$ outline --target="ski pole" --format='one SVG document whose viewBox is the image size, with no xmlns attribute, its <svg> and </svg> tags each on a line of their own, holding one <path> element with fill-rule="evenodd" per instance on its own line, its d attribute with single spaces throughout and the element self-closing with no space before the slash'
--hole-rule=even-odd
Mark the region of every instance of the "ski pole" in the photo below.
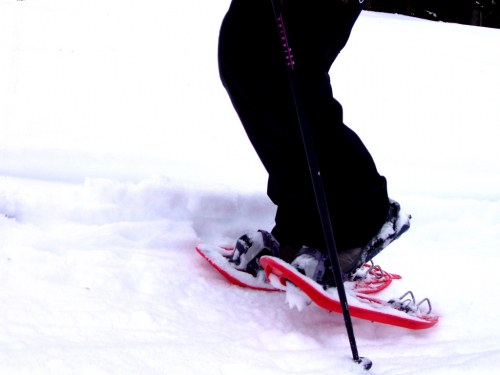
<svg viewBox="0 0 500 375">
<path fill-rule="evenodd" d="M 371 369 L 372 363 L 368 358 L 360 358 L 358 352 L 344 286 L 341 270 L 339 262 L 325 193 L 315 150 L 313 138 L 308 117 L 301 95 L 298 84 L 296 69 L 290 44 L 289 36 L 286 31 L 283 15 L 283 7 L 282 0 L 271 0 L 286 61 L 288 74 L 290 82 L 303 141 L 312 180 L 314 191 L 329 255 L 332 266 L 342 308 L 344 320 L 350 343 L 353 359 L 356 362 L 363 365 L 366 370 Z"/>
</svg>

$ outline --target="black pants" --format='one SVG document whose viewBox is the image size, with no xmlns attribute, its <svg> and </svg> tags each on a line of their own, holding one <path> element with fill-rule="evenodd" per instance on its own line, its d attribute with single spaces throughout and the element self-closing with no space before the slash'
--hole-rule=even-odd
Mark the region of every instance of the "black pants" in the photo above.
<svg viewBox="0 0 500 375">
<path fill-rule="evenodd" d="M 296 248 L 306 245 L 322 249 L 326 247 L 308 167 L 285 63 L 272 7 L 271 0 L 233 0 L 221 28 L 219 42 L 219 64 L 221 79 L 256 151 L 269 174 L 268 195 L 277 206 L 276 225 L 272 232 L 280 243 Z M 357 135 L 343 123 L 342 107 L 333 97 L 328 72 L 337 55 L 345 45 L 362 7 L 358 0 L 350 0 L 347 4 L 339 0 L 284 0 L 284 15 L 290 37 L 300 88 L 309 117 L 338 249 L 342 250 L 365 245 L 378 231 L 384 223 L 389 208 L 385 178 L 379 175 L 371 156 Z"/>
</svg>

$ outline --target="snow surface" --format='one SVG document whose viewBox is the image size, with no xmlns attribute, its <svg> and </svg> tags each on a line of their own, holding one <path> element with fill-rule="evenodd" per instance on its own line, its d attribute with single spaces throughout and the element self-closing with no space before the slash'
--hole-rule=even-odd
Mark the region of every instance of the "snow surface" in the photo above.
<svg viewBox="0 0 500 375">
<path fill-rule="evenodd" d="M 216 60 L 218 28 L 230 1 L 28 0 L 0 0 L 0 304 L 0 374 L 357 374 L 361 371 L 350 362 L 350 352 L 342 317 L 312 305 L 301 312 L 288 309 L 282 293 L 259 292 L 231 285 L 193 250 L 200 242 L 230 247 L 243 232 L 272 228 L 274 208 L 265 195 L 266 176 L 219 81 Z M 416 332 L 353 319 L 360 354 L 373 360 L 372 374 L 449 374 L 496 373 L 500 356 L 500 334 L 497 266 L 500 261 L 500 161 L 496 147 L 499 140 L 500 30 L 424 21 L 407 17 L 363 12 L 350 41 L 331 71 L 335 95 L 344 106 L 346 123 L 362 137 L 389 183 L 390 193 L 413 217 L 411 230 L 377 257 L 377 264 L 404 277 L 391 288 L 395 297 L 412 288 L 418 298 L 429 297 L 442 320 L 430 330 Z"/>
</svg>

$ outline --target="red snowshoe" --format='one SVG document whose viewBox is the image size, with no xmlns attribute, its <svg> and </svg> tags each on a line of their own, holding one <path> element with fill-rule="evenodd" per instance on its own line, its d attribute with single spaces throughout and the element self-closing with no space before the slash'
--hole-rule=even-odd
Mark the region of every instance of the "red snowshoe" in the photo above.
<svg viewBox="0 0 500 375">
<path fill-rule="evenodd" d="M 200 245 L 196 249 L 203 257 L 227 279 L 233 284 L 258 290 L 269 291 L 287 291 L 287 299 L 291 306 L 296 306 L 301 310 L 304 306 L 312 301 L 321 307 L 334 312 L 343 313 L 336 288 L 329 288 L 325 290 L 320 284 L 298 272 L 294 267 L 278 258 L 269 256 L 262 256 L 259 261 L 264 270 L 259 272 L 256 277 L 248 273 L 237 270 L 229 264 L 227 259 L 232 253 L 233 249 L 207 245 Z M 433 315 L 429 299 L 424 299 L 418 304 L 410 291 L 400 298 L 393 299 L 386 301 L 371 296 L 385 289 L 395 280 L 401 279 L 401 276 L 385 272 L 380 267 L 366 264 L 364 270 L 358 271 L 356 280 L 344 283 L 351 316 L 372 321 L 416 330 L 430 328 L 438 322 L 438 316 Z M 404 299 L 409 294 L 411 298 Z"/>
</svg>

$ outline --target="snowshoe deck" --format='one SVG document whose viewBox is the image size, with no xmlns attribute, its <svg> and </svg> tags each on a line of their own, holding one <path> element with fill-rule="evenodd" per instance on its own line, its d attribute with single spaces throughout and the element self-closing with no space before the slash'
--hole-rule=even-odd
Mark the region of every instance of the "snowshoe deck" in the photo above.
<svg viewBox="0 0 500 375">
<path fill-rule="evenodd" d="M 231 255 L 234 249 L 229 248 L 224 248 L 208 245 L 199 245 L 195 250 L 227 279 L 227 280 L 236 285 L 253 289 L 265 291 L 282 291 L 274 287 L 268 282 L 264 273 L 259 274 L 257 278 L 248 273 L 237 270 L 229 264 L 227 257 Z"/>
<path fill-rule="evenodd" d="M 345 283 L 349 307 L 351 316 L 367 320 L 417 330 L 429 328 L 435 325 L 438 321 L 438 317 L 432 314 L 424 314 L 419 311 L 411 312 L 407 312 L 407 309 L 398 309 L 391 303 L 366 295 L 373 292 L 357 290 L 355 281 Z M 301 274 L 289 264 L 277 258 L 265 256 L 260 259 L 261 264 L 265 270 L 267 276 L 273 286 L 285 290 L 288 288 L 290 283 L 302 290 L 309 298 L 319 306 L 333 312 L 342 313 L 342 310 L 337 290 L 336 288 L 330 288 L 324 291 L 323 287 L 311 279 Z"/>
</svg>

